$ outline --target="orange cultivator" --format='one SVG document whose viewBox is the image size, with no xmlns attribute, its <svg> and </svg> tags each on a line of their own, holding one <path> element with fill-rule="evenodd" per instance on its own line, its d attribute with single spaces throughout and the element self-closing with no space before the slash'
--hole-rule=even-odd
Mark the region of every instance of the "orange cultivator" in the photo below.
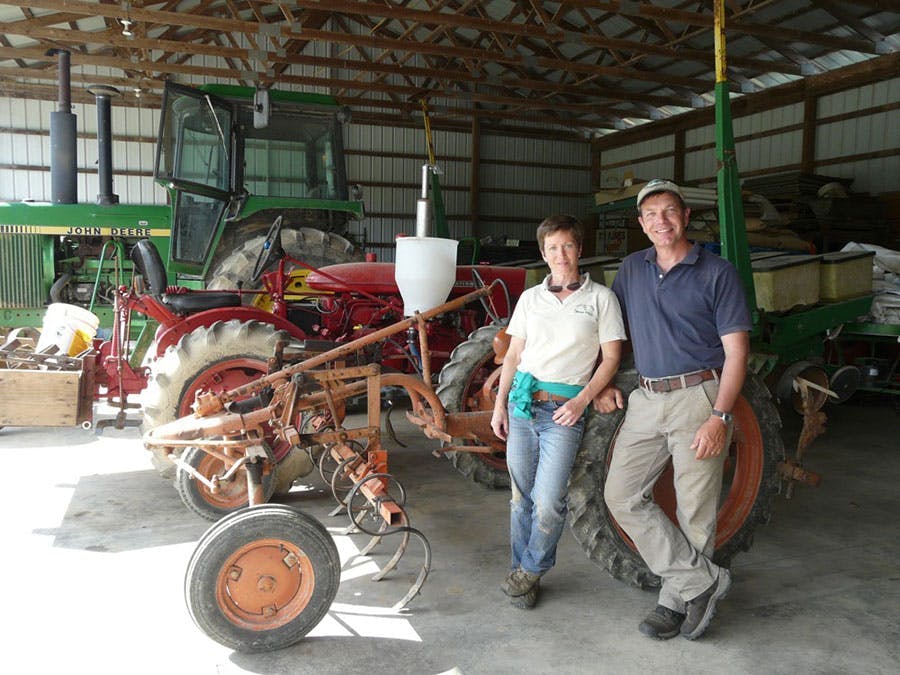
<svg viewBox="0 0 900 675">
<path fill-rule="evenodd" d="M 442 439 L 445 451 L 482 451 L 490 440 L 490 411 L 448 413 L 432 387 L 426 321 L 480 298 L 484 303 L 495 288 L 491 285 L 338 347 L 313 355 L 316 344 L 299 344 L 303 360 L 291 363 L 296 346 L 280 342 L 267 376 L 227 392 L 198 394 L 194 414 L 152 429 L 143 439 L 148 448 L 166 451 L 180 470 L 213 494 L 230 490 L 236 476 L 245 475 L 248 507 L 229 513 L 202 537 L 188 567 L 185 590 L 189 611 L 200 628 L 220 643 L 243 652 L 276 649 L 296 642 L 320 621 L 337 592 L 341 564 L 332 539 L 320 522 L 292 507 L 268 504 L 275 464 L 267 439 L 273 436 L 295 448 L 324 448 L 318 459 L 321 475 L 330 482 L 336 499 L 351 518 L 351 527 L 373 537 L 361 552 L 367 555 L 385 536 L 401 534 L 399 547 L 375 580 L 394 570 L 413 536 L 425 547 L 425 561 L 412 587 L 393 607 L 400 610 L 418 594 L 430 570 L 431 554 L 427 538 L 410 525 L 403 486 L 389 473 L 380 434 L 382 387 L 404 388 L 412 404 L 407 417 L 430 438 Z M 380 365 L 346 366 L 365 347 L 410 329 L 417 330 L 423 375 L 382 373 Z M 345 401 L 365 395 L 368 401 L 366 425 L 353 428 L 343 426 Z M 221 465 L 222 471 L 210 478 L 187 458 L 191 454 Z M 222 510 L 202 515 L 218 517 Z"/>
</svg>

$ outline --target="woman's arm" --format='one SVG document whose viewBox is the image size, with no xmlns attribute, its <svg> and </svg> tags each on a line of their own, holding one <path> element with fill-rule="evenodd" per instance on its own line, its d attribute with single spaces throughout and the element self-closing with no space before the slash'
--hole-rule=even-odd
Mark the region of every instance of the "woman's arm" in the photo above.
<svg viewBox="0 0 900 675">
<path fill-rule="evenodd" d="M 503 360 L 496 398 L 491 423 L 491 427 L 497 437 L 505 441 L 507 437 L 509 428 L 508 411 L 508 397 L 516 370 L 520 362 L 525 343 L 523 338 L 511 336 L 510 343 Z"/>
<path fill-rule="evenodd" d="M 622 340 L 613 340 L 600 344 L 602 359 L 590 380 L 578 395 L 568 401 L 555 412 L 553 418 L 554 422 L 563 426 L 572 426 L 580 419 L 585 409 L 600 392 L 604 390 L 614 377 L 618 369 L 621 360 Z"/>
</svg>

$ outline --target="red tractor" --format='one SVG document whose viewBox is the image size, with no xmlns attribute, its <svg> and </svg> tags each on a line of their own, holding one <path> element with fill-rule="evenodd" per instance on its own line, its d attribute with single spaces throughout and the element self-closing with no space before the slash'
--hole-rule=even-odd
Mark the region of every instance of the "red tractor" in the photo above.
<svg viewBox="0 0 900 675">
<path fill-rule="evenodd" d="M 307 353 L 316 354 L 371 334 L 403 318 L 403 305 L 394 276 L 394 264 L 374 262 L 341 264 L 315 269 L 285 253 L 280 246 L 280 219 L 275 220 L 254 267 L 252 283 L 261 282 L 263 289 L 228 291 L 194 291 L 166 286 L 163 263 L 152 243 L 144 239 L 133 248 L 132 259 L 147 287 L 145 292 L 123 294 L 122 305 L 156 320 L 155 357 L 146 378 L 143 402 L 145 427 L 151 428 L 190 414 L 197 393 L 229 391 L 266 373 L 278 340 L 300 341 Z M 423 375 L 423 363 L 434 368 L 448 409 L 460 411 L 492 405 L 479 394 L 483 383 L 494 369 L 492 341 L 526 284 L 526 270 L 516 267 L 459 265 L 451 299 L 499 279 L 498 289 L 480 305 L 470 305 L 432 319 L 426 326 L 430 357 L 423 360 L 415 331 L 377 341 L 354 356 L 354 365 L 378 362 L 384 371 Z M 508 486 L 503 444 L 498 442 L 496 452 L 450 454 L 450 459 L 462 473 L 488 486 Z M 99 364 L 106 363 L 109 375 L 97 379 L 100 385 L 116 388 L 110 342 L 101 346 Z M 213 504 L 219 500 L 224 513 L 235 507 L 225 490 L 197 496 Z M 154 465 L 164 477 L 175 476 L 174 465 L 162 454 L 154 453 Z M 291 447 L 274 441 L 272 449 L 277 464 L 291 456 Z M 129 378 L 131 393 L 144 389 L 140 370 Z M 286 466 L 278 483 L 286 488 L 295 476 Z M 298 292 L 297 271 L 308 271 Z M 218 466 L 201 468 L 203 475 L 214 475 Z M 242 488 L 234 497 L 246 504 L 246 494 Z M 189 489 L 203 491 L 193 480 Z"/>
</svg>

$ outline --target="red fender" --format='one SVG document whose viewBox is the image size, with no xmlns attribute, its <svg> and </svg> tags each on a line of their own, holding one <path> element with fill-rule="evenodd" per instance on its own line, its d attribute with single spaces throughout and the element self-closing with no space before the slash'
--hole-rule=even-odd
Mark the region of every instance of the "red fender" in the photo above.
<svg viewBox="0 0 900 675">
<path fill-rule="evenodd" d="M 156 336 L 156 355 L 161 356 L 169 346 L 175 345 L 182 337 L 200 326 L 208 326 L 217 321 L 225 321 L 236 319 L 244 322 L 253 320 L 273 325 L 275 329 L 287 331 L 293 337 L 299 339 L 307 339 L 307 335 L 303 330 L 286 319 L 254 307 L 243 306 L 211 309 L 191 315 L 168 328 L 161 329 Z"/>
</svg>

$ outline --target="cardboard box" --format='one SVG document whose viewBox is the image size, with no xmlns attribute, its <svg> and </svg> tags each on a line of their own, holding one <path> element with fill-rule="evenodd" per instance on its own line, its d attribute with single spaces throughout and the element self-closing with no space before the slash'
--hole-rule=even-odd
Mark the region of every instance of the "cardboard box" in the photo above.
<svg viewBox="0 0 900 675">
<path fill-rule="evenodd" d="M 820 300 L 824 302 L 835 302 L 869 294 L 873 291 L 873 265 L 874 251 L 845 251 L 825 254 L 821 256 L 820 277 Z"/>
<path fill-rule="evenodd" d="M 629 241 L 629 229 L 622 227 L 620 228 L 606 228 L 598 229 L 597 234 L 597 244 L 596 249 L 598 254 L 604 254 L 618 256 L 625 256 L 629 251 L 628 243 Z"/>
</svg>

